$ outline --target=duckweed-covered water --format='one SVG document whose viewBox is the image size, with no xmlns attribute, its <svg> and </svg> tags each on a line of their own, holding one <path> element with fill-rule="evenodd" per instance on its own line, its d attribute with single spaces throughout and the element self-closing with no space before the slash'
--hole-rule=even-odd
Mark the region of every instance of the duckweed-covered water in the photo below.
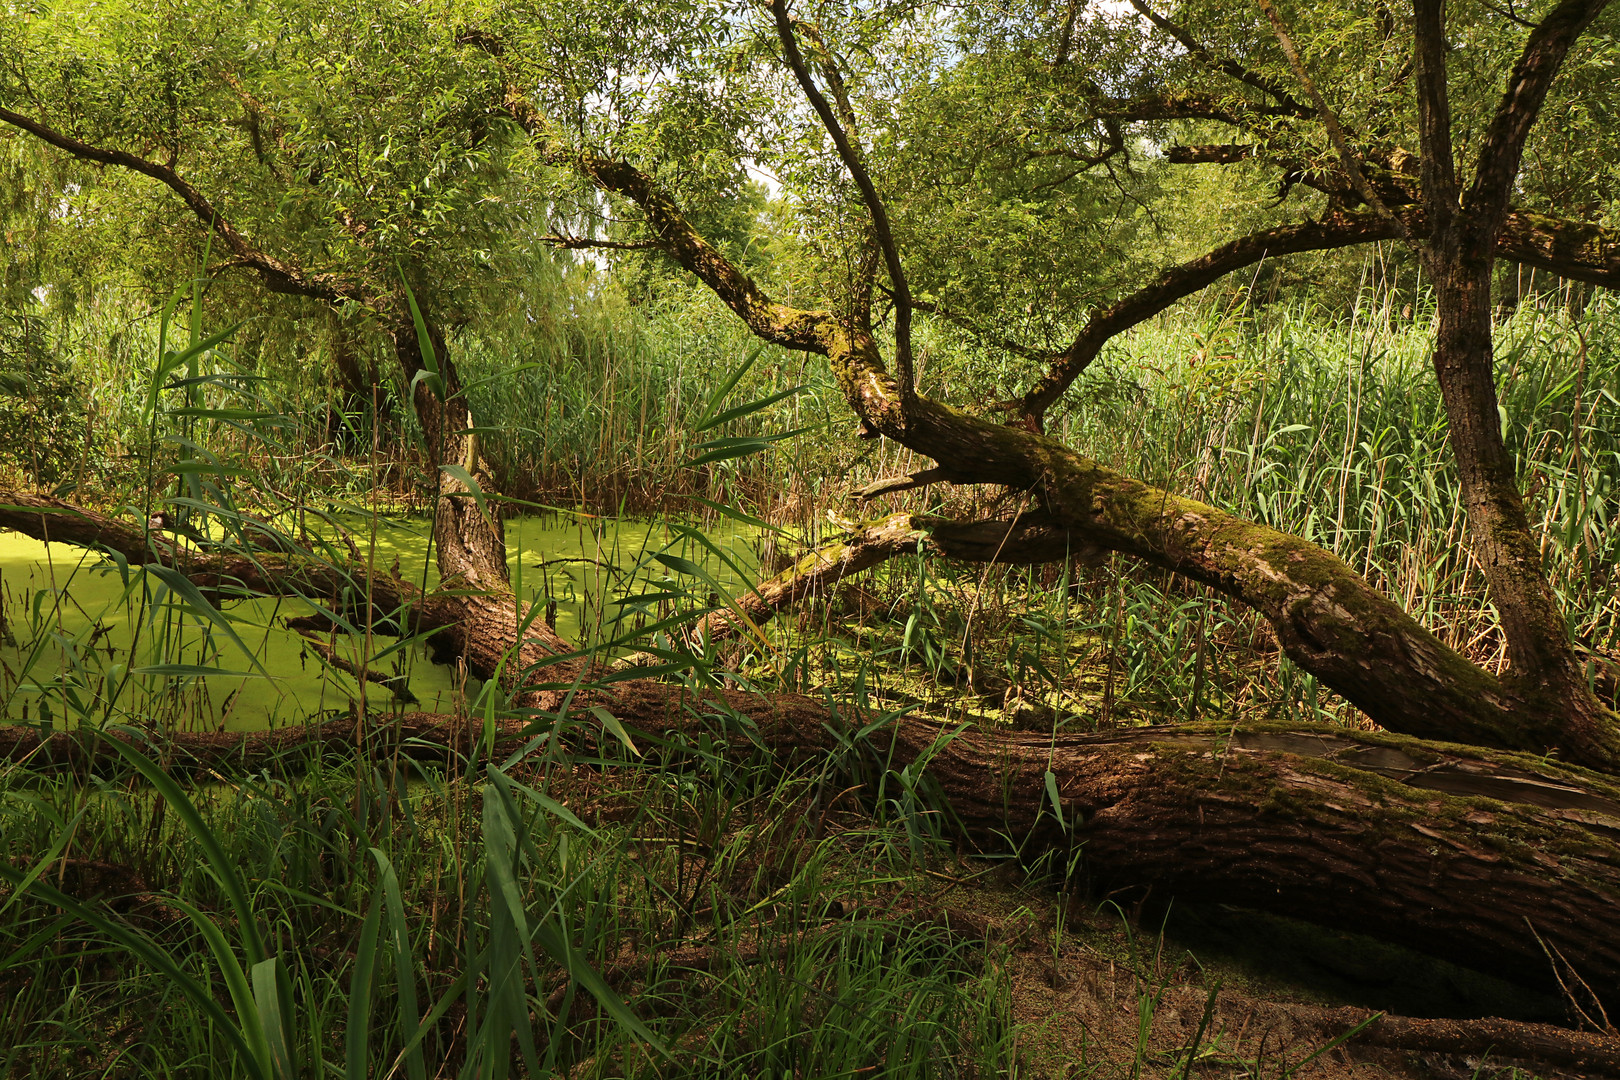
<svg viewBox="0 0 1620 1080">
<path fill-rule="evenodd" d="M 124 574 L 111 562 L 68 545 L 42 543 L 14 533 L 0 532 L 0 720 L 71 726 L 81 723 L 131 723 L 189 730 L 255 730 L 305 721 L 349 708 L 362 691 L 352 675 L 327 666 L 284 621 L 315 610 L 302 600 L 281 598 L 228 602 L 214 621 L 152 575 Z M 652 591 L 690 591 L 700 603 L 713 586 L 680 568 L 693 563 L 725 590 L 747 589 L 758 565 L 753 535 L 727 525 L 707 527 L 700 540 L 678 522 L 617 520 L 582 514 L 510 519 L 505 524 L 512 583 L 521 596 L 542 605 L 553 603 L 556 629 L 564 638 L 585 645 L 599 644 L 625 631 L 613 621 L 621 597 Z M 371 705 L 453 712 L 468 691 L 451 667 L 433 665 L 420 644 L 402 646 L 381 635 L 370 642 L 373 669 L 397 679 L 387 687 L 368 683 L 364 692 Z M 349 522 L 361 555 L 419 585 L 436 586 L 438 575 L 428 556 L 428 522 L 424 519 L 380 518 L 368 519 Z M 341 635 L 335 642 L 341 653 L 357 661 L 367 643 Z"/>
</svg>

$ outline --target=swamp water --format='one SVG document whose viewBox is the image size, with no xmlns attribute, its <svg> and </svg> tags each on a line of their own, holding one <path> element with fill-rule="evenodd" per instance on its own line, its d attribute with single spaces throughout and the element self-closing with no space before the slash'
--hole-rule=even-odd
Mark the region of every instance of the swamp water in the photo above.
<svg viewBox="0 0 1620 1080">
<path fill-rule="evenodd" d="M 93 553 L 0 530 L 0 722 L 163 725 L 180 730 L 254 730 L 299 723 L 348 707 L 362 692 L 353 675 L 327 666 L 283 620 L 315 611 L 302 599 L 276 598 L 228 602 L 220 610 L 223 626 L 182 603 L 155 577 L 132 574 L 129 588 L 115 564 Z M 756 533 L 727 522 L 696 531 L 677 522 L 618 520 L 579 514 L 507 519 L 505 523 L 511 581 L 520 597 L 543 606 L 555 601 L 555 628 L 565 639 L 587 647 L 627 632 L 614 624 L 621 596 L 689 592 L 701 604 L 712 585 L 680 567 L 694 564 L 728 593 L 749 589 L 757 568 Z M 373 670 L 403 679 L 415 704 L 388 687 L 366 684 L 369 705 L 452 712 L 476 686 L 459 686 L 455 668 L 431 664 L 421 643 L 395 648 L 395 639 L 379 636 L 371 641 Z M 424 519 L 378 517 L 373 552 L 371 519 L 347 520 L 361 554 L 383 569 L 398 561 L 400 575 L 416 585 L 436 586 L 437 570 L 427 559 L 429 523 Z M 357 661 L 365 641 L 338 635 L 339 653 Z"/>
</svg>

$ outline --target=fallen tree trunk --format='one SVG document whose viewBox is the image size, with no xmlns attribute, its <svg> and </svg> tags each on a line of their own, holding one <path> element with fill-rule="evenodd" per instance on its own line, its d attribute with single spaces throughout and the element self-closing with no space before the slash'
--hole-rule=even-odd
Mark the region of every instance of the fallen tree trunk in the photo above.
<svg viewBox="0 0 1620 1080">
<path fill-rule="evenodd" d="M 971 731 L 904 717 L 853 745 L 852 736 L 871 719 L 803 696 L 692 690 L 645 678 L 585 689 L 571 706 L 577 719 L 592 705 L 609 709 L 625 724 L 654 735 L 718 735 L 735 755 L 767 751 L 792 768 L 831 765 L 857 778 L 874 797 L 884 769 L 927 776 L 964 840 L 984 850 L 1015 850 L 1026 862 L 1079 849 L 1082 867 L 1098 890 L 1136 889 L 1251 906 L 1374 935 L 1518 980 L 1545 985 L 1555 982 L 1549 952 L 1565 957 L 1594 988 L 1620 987 L 1620 927 L 1612 916 L 1620 893 L 1620 786 L 1611 777 L 1529 756 L 1334 727 L 1233 730 L 1203 726 L 1152 728 L 1053 738 L 1024 733 Z M 472 750 L 483 725 L 414 713 L 392 723 L 347 721 L 247 735 L 171 735 L 157 746 L 175 771 L 201 774 L 259 767 L 309 751 L 350 754 L 367 741 L 401 755 L 449 761 Z M 408 598 L 417 620 L 440 619 L 468 667 L 486 679 L 500 673 L 518 704 L 554 713 L 566 692 L 538 687 L 529 665 L 568 648 L 536 619 L 524 629 L 515 597 L 496 593 Z M 108 750 L 77 736 L 0 728 L 0 757 L 96 772 L 118 768 Z M 980 547 L 986 560 L 1014 545 L 1020 558 L 1066 549 L 1066 534 L 1031 516 L 1018 523 L 984 523 L 931 530 Z M 903 514 L 886 524 L 884 551 L 919 542 Z M 501 724 L 502 754 L 516 748 L 520 722 Z M 582 674 L 572 663 L 538 673 L 553 683 Z M 105 544 L 118 523 L 83 517 Z M 186 565 L 200 575 L 219 572 L 214 562 Z"/>
<path fill-rule="evenodd" d="M 1139 729 L 1055 738 L 1022 733 L 980 733 L 917 718 L 901 718 L 855 745 L 849 739 L 867 717 L 831 713 L 824 703 L 800 696 L 691 691 L 649 680 L 631 680 L 577 701 L 607 707 L 626 725 L 654 735 L 717 735 L 733 757 L 767 750 L 788 767 L 834 766 L 874 796 L 884 769 L 923 771 L 936 787 L 962 839 L 986 851 L 1015 850 L 1026 863 L 1079 850 L 1083 871 L 1099 894 L 1153 889 L 1154 895 L 1239 904 L 1380 937 L 1484 971 L 1556 990 L 1551 949 L 1615 1007 L 1620 978 L 1620 785 L 1603 776 L 1518 755 L 1331 727 L 1290 726 L 1238 732 L 1209 725 Z M 417 759 L 452 760 L 473 748 L 483 725 L 423 713 L 386 723 L 343 721 L 248 735 L 175 735 L 158 744 L 175 772 L 203 775 L 296 760 L 303 751 L 351 754 L 361 742 Z M 32 765 L 116 771 L 116 755 L 82 737 L 0 729 L 0 756 Z M 505 722 L 497 757 L 519 747 L 521 724 Z"/>
<path fill-rule="evenodd" d="M 1419 1052 L 1477 1055 L 1488 1050 L 1493 1059 L 1509 1059 L 1599 1071 L 1602 1075 L 1620 1075 L 1620 1035 L 1570 1031 L 1550 1024 L 1518 1022 L 1494 1018 L 1469 1020 L 1416 1018 L 1385 1015 L 1372 1022 L 1350 1041 L 1363 1045 Z M 1366 1019 L 1365 1010 L 1344 1008 L 1321 1011 L 1317 1021 L 1326 1029 L 1351 1030 Z"/>
</svg>

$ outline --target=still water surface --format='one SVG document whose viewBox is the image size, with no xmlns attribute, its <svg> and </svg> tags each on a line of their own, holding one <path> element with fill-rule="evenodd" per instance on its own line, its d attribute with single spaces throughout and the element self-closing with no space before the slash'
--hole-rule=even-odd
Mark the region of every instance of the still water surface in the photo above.
<svg viewBox="0 0 1620 1080">
<path fill-rule="evenodd" d="M 232 634 L 174 602 L 153 607 L 149 600 L 165 591 L 150 577 L 128 589 L 113 564 L 68 545 L 41 543 L 15 533 L 0 532 L 0 720 L 50 721 L 59 727 L 80 721 L 157 723 L 182 729 L 254 730 L 300 722 L 333 710 L 347 710 L 360 691 L 352 676 L 326 667 L 282 621 L 314 610 L 301 600 L 273 599 L 231 602 L 222 609 Z M 747 589 L 758 566 L 753 534 L 728 523 L 702 530 L 727 561 L 675 522 L 617 520 L 581 514 L 509 519 L 505 524 L 512 581 L 519 594 L 541 604 L 556 601 L 556 630 L 569 641 L 590 644 L 612 637 L 616 598 L 674 587 L 705 596 L 710 587 L 654 558 L 658 553 L 696 563 L 728 590 Z M 363 556 L 386 568 L 397 558 L 401 575 L 416 584 L 437 585 L 437 570 L 426 562 L 428 523 L 425 519 L 378 518 L 373 549 L 370 519 L 347 521 Z M 431 664 L 420 645 L 397 650 L 373 665 L 387 675 L 403 675 L 419 709 L 450 712 L 464 693 L 451 668 Z M 377 708 L 390 704 L 392 690 L 368 684 L 365 694 Z M 200 676 L 184 670 L 204 667 L 241 674 Z M 393 646 L 395 640 L 380 636 L 373 643 L 374 654 Z"/>
</svg>

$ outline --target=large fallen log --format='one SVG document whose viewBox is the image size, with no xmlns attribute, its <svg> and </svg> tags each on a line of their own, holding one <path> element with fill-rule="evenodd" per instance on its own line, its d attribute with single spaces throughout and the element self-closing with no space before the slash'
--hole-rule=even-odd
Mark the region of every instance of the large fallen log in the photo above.
<svg viewBox="0 0 1620 1080">
<path fill-rule="evenodd" d="M 1099 893 L 1152 889 L 1156 896 L 1234 903 L 1377 936 L 1490 973 L 1557 990 L 1551 956 L 1561 956 L 1615 1008 L 1620 976 L 1620 785 L 1604 776 L 1526 756 L 1327 726 L 1291 726 L 1246 730 L 1196 725 L 1056 736 L 970 730 L 905 716 L 853 743 L 865 715 L 838 714 L 807 696 L 693 691 L 648 680 L 632 680 L 579 699 L 579 719 L 594 730 L 586 705 L 607 707 L 623 722 L 679 748 L 706 732 L 733 756 L 768 751 L 785 767 L 835 767 L 872 797 L 885 769 L 926 773 L 961 839 L 986 851 L 1016 851 L 1026 864 L 1079 851 L 1081 870 Z M 421 713 L 388 723 L 343 721 L 248 735 L 174 735 L 158 744 L 173 770 L 206 776 L 293 760 L 304 750 L 348 754 L 368 738 L 379 751 L 452 762 L 475 746 L 482 724 Z M 103 772 L 117 767 L 114 755 L 89 738 L 14 728 L 0 731 L 0 758 Z M 520 724 L 503 723 L 498 757 L 521 745 Z"/>
<path fill-rule="evenodd" d="M 608 708 L 623 722 L 677 749 L 707 732 L 735 754 L 771 753 L 784 767 L 834 766 L 874 795 L 886 770 L 927 778 L 961 839 L 984 850 L 1015 850 L 1027 864 L 1078 852 L 1083 873 L 1102 892 L 1131 889 L 1246 905 L 1364 932 L 1528 983 L 1553 986 L 1556 956 L 1613 1002 L 1620 979 L 1620 785 L 1612 777 L 1528 755 L 1334 727 L 1223 728 L 1195 725 L 1055 736 L 975 730 L 906 716 L 855 739 L 872 717 L 799 695 L 694 690 L 646 678 L 591 686 L 570 704 L 587 735 L 597 727 L 586 707 Z M 412 713 L 392 723 L 342 721 L 263 733 L 168 735 L 156 747 L 175 771 L 202 776 L 294 760 L 307 751 L 348 754 L 367 744 L 406 756 L 452 761 L 474 749 L 482 725 Z M 566 693 L 538 686 L 526 660 L 568 647 L 535 622 L 517 651 L 524 663 L 500 662 L 518 646 L 519 610 L 509 593 L 413 598 L 415 607 L 442 619 L 469 668 L 486 678 L 503 669 L 513 698 L 527 707 L 556 713 Z M 69 766 L 84 771 L 115 771 L 114 755 L 89 737 L 0 728 L 0 758 L 36 767 Z M 502 755 L 519 746 L 520 722 L 501 724 Z"/>
</svg>

